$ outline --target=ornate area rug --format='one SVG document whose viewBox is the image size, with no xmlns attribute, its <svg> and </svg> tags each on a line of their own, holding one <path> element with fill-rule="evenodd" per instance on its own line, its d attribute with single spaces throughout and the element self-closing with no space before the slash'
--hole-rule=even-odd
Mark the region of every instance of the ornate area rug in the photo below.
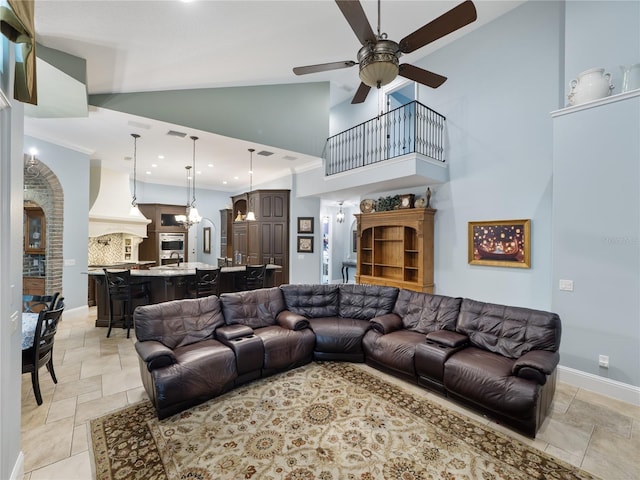
<svg viewBox="0 0 640 480">
<path fill-rule="evenodd" d="M 399 480 L 462 479 L 498 480 L 553 479 L 594 479 L 591 475 L 467 418 L 420 397 L 347 363 L 312 363 L 312 364 L 240 387 L 224 395 L 162 421 L 157 420 L 151 403 L 145 402 L 118 411 L 91 421 L 91 436 L 97 480 L 127 479 L 212 480 L 224 479 L 347 480 L 395 479 Z"/>
</svg>

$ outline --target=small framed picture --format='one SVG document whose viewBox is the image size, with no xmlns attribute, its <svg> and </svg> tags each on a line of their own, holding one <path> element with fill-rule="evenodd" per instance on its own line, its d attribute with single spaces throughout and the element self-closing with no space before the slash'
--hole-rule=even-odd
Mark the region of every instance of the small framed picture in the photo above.
<svg viewBox="0 0 640 480">
<path fill-rule="evenodd" d="M 205 254 L 211 253 L 211 227 L 204 227 L 203 230 L 203 253 L 207 253 Z"/>
<path fill-rule="evenodd" d="M 314 233 L 314 217 L 298 217 L 298 233 Z"/>
<path fill-rule="evenodd" d="M 313 244 L 314 236 L 297 236 L 297 253 L 313 253 Z"/>
</svg>

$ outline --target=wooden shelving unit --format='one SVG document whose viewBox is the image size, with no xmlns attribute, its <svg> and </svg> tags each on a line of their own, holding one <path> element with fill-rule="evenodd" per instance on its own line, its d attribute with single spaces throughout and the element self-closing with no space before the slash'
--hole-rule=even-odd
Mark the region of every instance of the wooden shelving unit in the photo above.
<svg viewBox="0 0 640 480">
<path fill-rule="evenodd" d="M 433 247 L 434 215 L 436 210 L 428 208 L 413 208 L 384 212 L 376 212 L 356 215 L 358 226 L 358 254 L 356 283 L 392 286 L 418 291 L 433 293 L 434 284 L 433 277 Z"/>
</svg>

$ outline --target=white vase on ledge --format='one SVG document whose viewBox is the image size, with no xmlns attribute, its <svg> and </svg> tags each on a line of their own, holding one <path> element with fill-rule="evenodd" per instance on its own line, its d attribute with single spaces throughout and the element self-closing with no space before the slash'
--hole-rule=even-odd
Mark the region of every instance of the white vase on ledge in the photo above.
<svg viewBox="0 0 640 480">
<path fill-rule="evenodd" d="M 578 74 L 577 79 L 570 81 L 570 91 L 568 97 L 569 105 L 572 106 L 599 99 L 610 95 L 614 87 L 611 81 L 611 73 L 604 73 L 604 68 L 593 68 Z"/>
</svg>

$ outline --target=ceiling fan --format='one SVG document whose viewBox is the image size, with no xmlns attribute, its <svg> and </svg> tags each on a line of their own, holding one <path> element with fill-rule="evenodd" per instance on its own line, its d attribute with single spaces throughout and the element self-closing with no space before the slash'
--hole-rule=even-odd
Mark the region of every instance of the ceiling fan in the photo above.
<svg viewBox="0 0 640 480">
<path fill-rule="evenodd" d="M 364 102 L 372 86 L 378 88 L 393 81 L 398 75 L 433 88 L 439 87 L 447 78 L 438 74 L 425 70 L 410 64 L 399 64 L 399 57 L 404 53 L 410 53 L 475 21 L 478 15 L 472 0 L 465 1 L 402 39 L 399 43 L 387 39 L 387 34 L 380 31 L 380 0 L 378 0 L 378 19 L 377 34 L 374 33 L 359 0 L 336 0 L 336 3 L 362 45 L 357 55 L 358 62 L 350 60 L 292 68 L 295 75 L 301 75 L 351 67 L 359 64 L 359 75 L 361 83 L 351 103 L 355 104 Z"/>
</svg>

